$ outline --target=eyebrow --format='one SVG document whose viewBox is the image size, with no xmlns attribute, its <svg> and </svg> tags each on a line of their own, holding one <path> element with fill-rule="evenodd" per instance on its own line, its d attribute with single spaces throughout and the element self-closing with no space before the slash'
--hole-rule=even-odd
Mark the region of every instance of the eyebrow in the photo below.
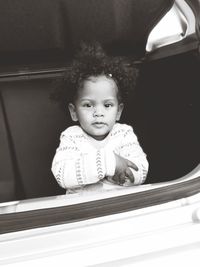
<svg viewBox="0 0 200 267">
<path fill-rule="evenodd" d="M 84 99 L 80 99 L 80 102 L 83 102 L 88 101 L 93 102 L 95 100 L 87 98 L 82 98 Z"/>
<path fill-rule="evenodd" d="M 95 99 L 87 98 L 83 98 L 79 100 L 83 101 L 95 101 Z M 106 98 L 108 99 L 104 99 L 103 101 L 115 101 L 115 98 Z"/>
</svg>

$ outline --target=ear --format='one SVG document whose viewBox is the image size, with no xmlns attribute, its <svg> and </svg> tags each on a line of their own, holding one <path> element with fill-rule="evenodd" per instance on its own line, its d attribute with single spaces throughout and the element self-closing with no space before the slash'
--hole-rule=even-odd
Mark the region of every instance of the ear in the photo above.
<svg viewBox="0 0 200 267">
<path fill-rule="evenodd" d="M 76 109 L 74 105 L 75 104 L 69 103 L 68 107 L 71 117 L 72 120 L 74 121 L 78 121 L 78 118 L 76 113 Z"/>
<path fill-rule="evenodd" d="M 124 104 L 122 103 L 121 102 L 118 106 L 118 111 L 117 115 L 116 120 L 119 121 L 124 107 Z"/>
</svg>

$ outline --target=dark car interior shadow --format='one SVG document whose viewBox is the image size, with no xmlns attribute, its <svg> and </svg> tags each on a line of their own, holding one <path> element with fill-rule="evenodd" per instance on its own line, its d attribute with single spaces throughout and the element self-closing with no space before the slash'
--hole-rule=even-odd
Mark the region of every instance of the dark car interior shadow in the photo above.
<svg viewBox="0 0 200 267">
<path fill-rule="evenodd" d="M 192 170 L 199 162 L 199 142 L 198 107 L 199 67 L 199 60 L 192 52 L 182 55 L 143 64 L 140 68 L 140 74 L 137 86 L 128 106 L 125 108 L 122 120 L 132 125 L 147 156 L 150 164 L 150 169 L 146 183 L 162 182 L 179 178 Z M 66 193 L 57 184 L 51 172 L 51 163 L 55 150 L 58 145 L 60 133 L 72 123 L 69 117 L 68 111 L 64 112 L 54 103 L 50 101 L 49 96 L 53 88 L 53 79 L 47 78 L 12 81 L 1 83 L 1 93 L 3 106 L 10 137 L 9 139 L 4 125 L 2 135 L 5 140 L 1 149 L 2 177 L 8 177 L 11 191 L 10 200 L 56 195 Z M 9 141 L 13 151 L 9 151 Z"/>
<path fill-rule="evenodd" d="M 0 5 L 3 14 L 0 18 L 0 31 L 1 35 L 0 52 L 0 160 L 0 202 L 65 194 L 65 191 L 58 186 L 51 172 L 51 162 L 59 141 L 59 136 L 62 130 L 72 124 L 67 112 L 62 111 L 50 101 L 49 96 L 53 88 L 56 75 L 61 77 L 66 61 L 72 57 L 75 46 L 83 39 L 87 41 L 96 40 L 102 42 L 108 52 L 114 55 L 129 55 L 143 62 L 140 66 L 140 74 L 136 89 L 124 111 L 122 120 L 132 125 L 147 156 L 150 164 L 150 169 L 146 183 L 162 182 L 179 178 L 192 170 L 199 162 L 199 109 L 197 101 L 198 97 L 200 61 L 195 51 L 152 61 L 145 61 L 145 47 L 149 32 L 173 5 L 174 0 L 139 0 L 108 0 L 83 1 L 59 0 L 51 3 L 47 0 L 42 0 L 39 7 L 32 1 L 17 0 L 13 1 L 11 9 L 9 2 L 4 1 Z"/>
</svg>

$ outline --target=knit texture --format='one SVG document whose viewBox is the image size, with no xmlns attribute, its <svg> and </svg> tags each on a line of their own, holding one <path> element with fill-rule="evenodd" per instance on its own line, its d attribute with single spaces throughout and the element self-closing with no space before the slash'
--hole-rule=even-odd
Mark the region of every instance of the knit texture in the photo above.
<svg viewBox="0 0 200 267">
<path fill-rule="evenodd" d="M 138 168 L 138 172 L 130 168 L 135 178 L 134 183 L 125 182 L 124 186 L 137 185 L 142 184 L 146 178 L 148 170 L 148 162 L 145 155 L 131 126 L 124 124 L 116 123 L 107 137 L 101 141 L 96 140 L 89 136 L 78 126 L 72 126 L 66 129 L 61 135 L 60 140 L 60 144 L 56 151 L 52 164 L 52 171 L 59 185 L 64 188 L 68 189 L 96 183 L 100 181 L 109 180 L 112 184 L 112 176 L 114 175 L 116 166 L 115 153 L 133 162 Z"/>
</svg>

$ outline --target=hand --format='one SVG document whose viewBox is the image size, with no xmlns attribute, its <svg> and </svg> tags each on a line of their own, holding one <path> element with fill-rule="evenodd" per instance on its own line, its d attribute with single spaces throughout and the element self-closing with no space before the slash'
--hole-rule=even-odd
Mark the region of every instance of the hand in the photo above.
<svg viewBox="0 0 200 267">
<path fill-rule="evenodd" d="M 138 171 L 138 167 L 132 162 L 127 159 L 124 158 L 116 154 L 115 153 L 116 163 L 116 167 L 114 176 L 111 178 L 118 184 L 123 184 L 126 180 L 127 178 L 130 179 L 131 182 L 134 182 L 134 176 L 130 168 L 132 168 L 137 171 Z"/>
</svg>

